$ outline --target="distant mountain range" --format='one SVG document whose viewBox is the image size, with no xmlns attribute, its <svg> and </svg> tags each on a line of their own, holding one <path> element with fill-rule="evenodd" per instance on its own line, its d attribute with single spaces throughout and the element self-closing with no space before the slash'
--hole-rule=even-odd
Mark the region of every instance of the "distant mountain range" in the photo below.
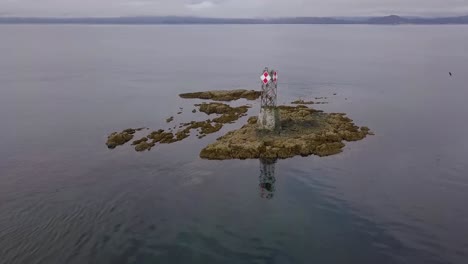
<svg viewBox="0 0 468 264">
<path fill-rule="evenodd" d="M 384 25 L 395 25 L 406 24 L 427 25 L 450 24 L 468 24 L 468 16 L 423 18 L 421 17 L 404 17 L 393 15 L 388 16 L 376 17 L 352 17 L 346 18 L 324 17 L 299 17 L 277 18 L 260 19 L 254 18 L 247 19 L 219 18 L 189 17 L 168 16 L 162 17 L 122 17 L 100 18 L 45 18 L 23 17 L 0 17 L 0 24 L 361 24 Z"/>
</svg>

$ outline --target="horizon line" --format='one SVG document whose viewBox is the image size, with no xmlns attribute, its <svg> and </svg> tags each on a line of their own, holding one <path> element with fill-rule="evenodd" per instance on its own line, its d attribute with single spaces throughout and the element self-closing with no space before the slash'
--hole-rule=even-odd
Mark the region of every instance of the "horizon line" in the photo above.
<svg viewBox="0 0 468 264">
<path fill-rule="evenodd" d="M 311 25 L 315 24 L 328 25 L 401 25 L 409 24 L 410 25 L 468 25 L 468 15 L 463 16 L 445 17 L 422 17 L 408 16 L 388 15 L 386 16 L 360 17 L 281 17 L 259 18 L 222 18 L 208 17 L 186 16 L 136 16 L 114 17 L 4 17 L 0 17 L 0 24 L 92 24 L 96 24 L 148 25 L 154 24 L 173 25 L 205 24 L 210 25 L 237 24 L 241 25 L 270 24 L 306 24 Z"/>
<path fill-rule="evenodd" d="M 432 15 L 400 15 L 393 13 L 389 14 L 383 15 L 363 15 L 349 16 L 345 15 L 337 16 L 285 16 L 263 17 L 221 17 L 207 16 L 185 15 L 126 15 L 104 16 L 24 16 L 10 15 L 0 14 L 0 19 L 5 18 L 17 18 L 40 19 L 97 19 L 120 18 L 191 18 L 214 19 L 237 19 L 241 20 L 246 19 L 280 19 L 303 18 L 333 18 L 337 19 L 356 18 L 372 18 L 391 17 L 410 18 L 408 19 L 420 18 L 424 19 L 445 18 L 453 18 L 468 17 L 468 12 L 467 14 L 455 15 L 431 16 Z"/>
</svg>

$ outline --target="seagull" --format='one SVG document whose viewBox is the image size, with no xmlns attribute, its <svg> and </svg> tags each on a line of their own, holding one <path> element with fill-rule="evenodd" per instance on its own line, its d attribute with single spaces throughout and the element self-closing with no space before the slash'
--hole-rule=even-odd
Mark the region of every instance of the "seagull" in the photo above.
<svg viewBox="0 0 468 264">
<path fill-rule="evenodd" d="M 449 72 L 449 75 L 452 76 L 452 74 L 453 73 Z"/>
</svg>

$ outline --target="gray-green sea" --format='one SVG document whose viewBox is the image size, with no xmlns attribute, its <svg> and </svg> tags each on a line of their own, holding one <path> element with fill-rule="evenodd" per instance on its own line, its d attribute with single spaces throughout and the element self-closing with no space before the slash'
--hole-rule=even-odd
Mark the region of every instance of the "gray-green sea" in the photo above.
<svg viewBox="0 0 468 264">
<path fill-rule="evenodd" d="M 468 119 L 468 26 L 373 26 L 273 25 L 153 26 L 32 25 L 1 25 L 0 34 L 0 264 L 20 264 L 219 263 L 466 263 L 468 256 Z M 368 126 L 376 135 L 346 145 L 343 153 L 328 157 L 301 157 L 264 164 L 257 160 L 208 161 L 199 158 L 200 150 L 226 132 L 240 127 L 248 117 L 202 139 L 194 137 L 171 145 L 158 145 L 149 152 L 137 153 L 128 145 L 109 150 L 104 144 L 109 133 L 131 127 L 168 128 L 166 118 L 173 115 L 177 123 L 204 118 L 203 114 L 190 112 L 198 101 L 178 98 L 178 93 L 222 89 L 260 89 L 259 75 L 265 66 L 278 69 L 278 103 L 283 104 L 301 98 L 327 97 L 328 104 L 312 106 L 327 112 L 344 112 L 359 125 Z M 259 113 L 257 100 L 249 112 L 249 116 Z M 247 104 L 241 100 L 233 105 Z"/>
</svg>

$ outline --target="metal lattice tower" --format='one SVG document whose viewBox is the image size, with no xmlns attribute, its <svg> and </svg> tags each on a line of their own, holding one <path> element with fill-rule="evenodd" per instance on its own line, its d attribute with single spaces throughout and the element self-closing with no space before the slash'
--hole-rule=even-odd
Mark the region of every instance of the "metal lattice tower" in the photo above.
<svg viewBox="0 0 468 264">
<path fill-rule="evenodd" d="M 261 77 L 262 83 L 261 105 L 262 108 L 272 107 L 276 107 L 277 103 L 277 73 L 276 71 L 272 69 L 271 72 L 266 66 Z"/>
<path fill-rule="evenodd" d="M 259 186 L 260 190 L 259 190 L 261 198 L 271 199 L 273 198 L 275 190 L 275 184 L 276 180 L 275 175 L 275 168 L 276 160 L 274 159 L 260 159 L 260 167 Z"/>
<path fill-rule="evenodd" d="M 277 107 L 277 81 L 278 75 L 275 70 L 270 70 L 266 67 L 260 77 L 262 82 L 261 105 L 260 112 L 257 121 L 258 129 L 263 130 L 274 131 L 278 131 L 280 128 L 280 120 L 279 111 Z"/>
</svg>

